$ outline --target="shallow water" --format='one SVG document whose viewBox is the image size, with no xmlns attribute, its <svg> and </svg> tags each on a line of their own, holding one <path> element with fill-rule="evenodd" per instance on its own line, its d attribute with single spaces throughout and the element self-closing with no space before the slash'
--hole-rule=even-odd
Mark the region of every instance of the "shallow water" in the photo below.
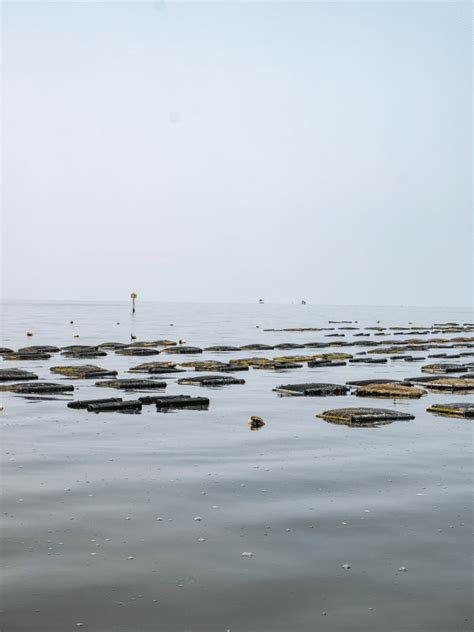
<svg viewBox="0 0 474 632">
<path fill-rule="evenodd" d="M 334 632 L 381 631 L 465 632 L 473 629 L 472 421 L 433 416 L 424 411 L 432 402 L 468 401 L 473 396 L 430 394 L 417 401 L 361 400 L 353 396 L 323 398 L 279 397 L 271 388 L 283 383 L 313 381 L 343 384 L 346 380 L 417 375 L 422 363 L 389 362 L 385 365 L 351 365 L 283 372 L 256 370 L 235 374 L 247 384 L 214 389 L 176 385 L 176 378 L 167 379 L 166 394 L 209 395 L 210 410 L 158 413 L 149 405 L 141 415 L 106 413 L 99 415 L 66 408 L 67 396 L 36 401 L 2 392 L 3 413 L 1 422 L 3 503 L 2 632 L 67 632 L 83 622 L 83 629 L 96 632 Z M 263 332 L 264 327 L 328 326 L 328 320 L 357 320 L 359 325 L 427 325 L 442 321 L 473 322 L 470 310 L 259 305 L 200 305 L 139 303 L 134 317 L 128 304 L 4 303 L 2 346 L 16 348 L 33 344 L 95 344 L 106 341 L 128 342 L 132 331 L 138 339 L 183 338 L 191 345 L 332 341 L 322 332 Z M 413 413 L 417 419 L 376 428 L 353 428 L 329 424 L 314 415 L 329 408 L 360 405 L 393 408 Z M 180 356 L 127 357 L 108 352 L 108 357 L 82 361 L 54 357 L 43 362 L 0 362 L 2 367 L 33 369 L 43 380 L 61 381 L 49 371 L 50 366 L 87 363 L 120 370 L 119 377 L 128 377 L 127 368 L 145 361 L 172 359 L 180 362 Z M 113 389 L 94 389 L 94 380 L 74 381 L 76 399 L 127 395 Z M 303 354 L 303 350 L 202 354 L 196 359 Z M 246 423 L 251 414 L 262 416 L 268 424 L 258 432 L 250 432 Z"/>
</svg>

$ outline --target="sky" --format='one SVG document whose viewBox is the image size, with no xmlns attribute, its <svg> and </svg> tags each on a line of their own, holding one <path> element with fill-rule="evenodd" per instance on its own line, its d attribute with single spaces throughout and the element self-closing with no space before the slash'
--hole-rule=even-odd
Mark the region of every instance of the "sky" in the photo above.
<svg viewBox="0 0 474 632">
<path fill-rule="evenodd" d="M 66 2 L 2 2 L 2 214 L 2 298 L 7 299 L 126 300 L 133 289 L 143 301 L 296 302 L 326 304 L 466 306 L 472 304 L 472 110 L 471 3 L 458 2 L 280 2 L 276 3 Z"/>
</svg>

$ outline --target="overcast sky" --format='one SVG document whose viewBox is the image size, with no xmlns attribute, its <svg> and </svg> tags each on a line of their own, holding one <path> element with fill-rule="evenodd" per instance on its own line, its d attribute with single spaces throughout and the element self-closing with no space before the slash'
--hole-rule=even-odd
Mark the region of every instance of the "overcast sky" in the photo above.
<svg viewBox="0 0 474 632">
<path fill-rule="evenodd" d="M 312 303 L 353 304 L 469 305 L 472 295 L 471 138 L 471 4 L 434 2 L 274 3 L 3 3 L 2 74 L 3 139 L 2 264 L 4 298 L 63 299 L 127 299 L 132 289 L 144 300 L 253 302 L 262 297 L 269 302 L 293 302 L 303 298 Z"/>
</svg>

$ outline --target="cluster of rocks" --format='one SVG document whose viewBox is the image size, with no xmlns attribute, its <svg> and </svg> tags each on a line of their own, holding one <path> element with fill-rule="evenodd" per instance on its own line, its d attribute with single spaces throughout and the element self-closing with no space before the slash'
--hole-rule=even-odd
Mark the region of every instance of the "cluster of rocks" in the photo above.
<svg viewBox="0 0 474 632">
<path fill-rule="evenodd" d="M 424 364 L 421 368 L 421 375 L 401 380 L 378 379 L 349 381 L 344 384 L 317 382 L 282 384 L 272 389 L 283 396 L 302 396 L 319 397 L 352 395 L 366 398 L 397 399 L 419 399 L 429 392 L 464 393 L 474 392 L 474 362 L 464 362 L 474 351 L 458 351 L 447 353 L 449 349 L 465 349 L 474 348 L 473 323 L 438 323 L 431 326 L 389 327 L 376 326 L 360 328 L 350 321 L 330 322 L 344 325 L 339 327 L 316 327 L 273 329 L 267 331 L 329 332 L 324 337 L 336 337 L 337 341 L 318 341 L 301 343 L 287 342 L 276 344 L 213 345 L 203 348 L 165 339 L 149 341 L 106 342 L 95 345 L 70 345 L 63 347 L 48 345 L 33 345 L 16 350 L 0 347 L 0 356 L 6 361 L 34 361 L 49 360 L 54 354 L 73 359 L 102 358 L 111 352 L 121 356 L 196 355 L 204 353 L 229 354 L 246 351 L 259 352 L 254 356 L 225 360 L 215 360 L 151 361 L 132 366 L 128 372 L 147 374 L 145 379 L 117 379 L 118 371 L 102 368 L 93 364 L 54 366 L 49 370 L 65 380 L 96 380 L 95 387 L 137 392 L 163 390 L 168 386 L 163 378 L 176 376 L 178 384 L 214 387 L 245 384 L 245 380 L 228 374 L 253 370 L 282 371 L 297 370 L 305 366 L 312 369 L 357 365 L 387 365 L 388 361 L 423 362 L 427 357 L 410 353 L 436 349 L 428 358 L 447 360 L 443 362 Z M 67 406 L 94 412 L 140 412 L 143 405 L 155 404 L 157 410 L 187 408 L 206 409 L 210 401 L 205 397 L 149 395 L 126 401 L 116 397 L 69 402 Z M 35 373 L 16 368 L 0 369 L 0 389 L 22 395 L 69 394 L 75 390 L 73 384 L 40 381 Z M 367 408 L 345 408 L 323 412 L 319 416 L 331 422 L 357 426 L 378 425 L 400 419 L 412 419 L 411 415 L 391 410 Z M 472 404 L 434 404 L 426 409 L 434 414 L 468 418 L 473 416 Z M 260 352 L 304 350 L 298 354 L 263 357 Z M 308 353 L 312 349 L 321 350 L 332 346 L 343 347 L 345 351 Z M 262 419 L 253 415 L 252 431 L 265 425 Z M 350 332 L 353 338 L 370 336 L 370 340 L 339 340 L 347 335 L 341 332 Z M 403 339 L 374 340 L 373 336 L 404 336 Z M 351 354 L 346 352 L 345 347 L 354 347 Z M 190 371 L 204 374 L 190 376 Z M 367 349 L 358 352 L 358 346 Z M 448 338 L 444 334 L 456 334 Z"/>
</svg>

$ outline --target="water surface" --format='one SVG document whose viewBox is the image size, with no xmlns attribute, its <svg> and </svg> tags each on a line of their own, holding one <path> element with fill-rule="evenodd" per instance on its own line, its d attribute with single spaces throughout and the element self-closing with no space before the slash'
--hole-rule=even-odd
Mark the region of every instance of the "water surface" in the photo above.
<svg viewBox="0 0 474 632">
<path fill-rule="evenodd" d="M 357 429 L 325 423 L 314 414 L 339 406 L 362 405 L 356 397 L 306 398 L 279 397 L 271 389 L 282 383 L 312 381 L 342 383 L 350 379 L 411 376 L 420 373 L 420 364 L 390 361 L 385 365 L 360 365 L 279 372 L 256 370 L 238 374 L 247 384 L 216 389 L 176 385 L 176 378 L 168 379 L 167 394 L 207 395 L 212 400 L 209 410 L 161 414 L 147 406 L 141 415 L 107 413 L 98 415 L 66 408 L 67 397 L 37 401 L 2 392 L 5 410 L 1 419 L 3 503 L 2 632 L 67 632 L 80 623 L 91 632 L 376 632 L 472 632 L 472 422 L 433 416 L 424 411 L 432 402 L 467 401 L 470 396 L 430 394 L 417 401 L 363 401 L 365 405 L 397 408 L 415 414 L 416 420 L 375 428 Z M 30 344 L 95 344 L 106 341 L 128 342 L 132 331 L 138 339 L 181 338 L 194 345 L 329 341 L 324 332 L 263 332 L 264 327 L 328 326 L 328 320 L 352 320 L 362 327 L 379 323 L 383 326 L 473 321 L 469 310 L 258 305 L 208 305 L 139 303 L 133 318 L 128 304 L 66 303 L 4 303 L 1 345 L 16 348 Z M 52 365 L 89 363 L 118 370 L 123 378 L 131 365 L 170 357 L 132 358 L 108 353 L 108 357 L 84 361 L 54 358 L 46 362 L 1 362 L 1 366 L 32 369 L 43 379 L 58 381 L 48 370 Z M 117 396 L 115 389 L 95 389 L 91 380 L 76 381 L 75 399 Z M 278 351 L 204 354 L 197 359 L 298 354 Z M 259 432 L 249 432 L 246 422 L 250 415 L 261 415 L 268 424 Z"/>
</svg>

